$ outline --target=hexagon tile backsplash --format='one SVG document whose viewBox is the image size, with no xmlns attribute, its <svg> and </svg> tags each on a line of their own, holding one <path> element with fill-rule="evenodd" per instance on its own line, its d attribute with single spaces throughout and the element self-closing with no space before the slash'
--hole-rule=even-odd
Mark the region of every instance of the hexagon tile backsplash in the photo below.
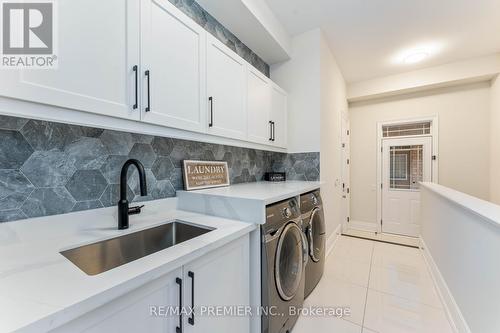
<svg viewBox="0 0 500 333">
<path fill-rule="evenodd" d="M 229 162 L 231 184 L 260 181 L 266 171 L 286 171 L 288 179 L 297 180 L 319 180 L 319 153 L 305 153 L 289 154 L 145 135 L 21 118 L 0 115 L 0 222 L 113 206 L 118 202 L 119 182 L 119 173 L 124 162 L 129 158 L 138 158 L 145 165 L 148 187 L 148 197 L 139 197 L 138 177 L 129 177 L 129 198 L 145 201 L 175 196 L 175 191 L 183 188 L 181 163 L 183 159 L 220 160 Z M 131 174 L 138 171 L 131 169 Z"/>
</svg>

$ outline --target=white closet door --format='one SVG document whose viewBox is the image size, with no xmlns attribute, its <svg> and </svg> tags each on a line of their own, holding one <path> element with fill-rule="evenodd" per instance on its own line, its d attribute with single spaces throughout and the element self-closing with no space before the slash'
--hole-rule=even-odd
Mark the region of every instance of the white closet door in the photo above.
<svg viewBox="0 0 500 333">
<path fill-rule="evenodd" d="M 55 30 L 58 42 L 55 50 L 58 60 L 58 69 L 29 69 L 23 70 L 9 69 L 1 70 L 0 81 L 0 96 L 10 97 L 18 99 L 123 118 L 140 119 L 139 109 L 132 108 L 136 104 L 135 95 L 135 77 L 134 66 L 139 65 L 140 13 L 140 0 L 109 0 L 105 1 L 93 0 L 73 0 L 71 1 L 56 1 L 58 22 Z"/>
<path fill-rule="evenodd" d="M 143 121 L 150 123 L 199 132 L 206 132 L 205 92 L 206 80 L 205 56 L 206 44 L 206 31 L 178 9 L 167 0 L 145 0 L 143 4 L 142 36 L 143 52 L 142 80 L 143 84 Z"/>
<path fill-rule="evenodd" d="M 207 87 L 208 97 L 207 101 L 208 109 L 208 121 L 209 125 L 208 132 L 212 134 L 237 139 L 246 139 L 247 124 L 246 101 L 246 64 L 244 60 L 214 37 L 208 34 L 207 39 Z"/>
</svg>

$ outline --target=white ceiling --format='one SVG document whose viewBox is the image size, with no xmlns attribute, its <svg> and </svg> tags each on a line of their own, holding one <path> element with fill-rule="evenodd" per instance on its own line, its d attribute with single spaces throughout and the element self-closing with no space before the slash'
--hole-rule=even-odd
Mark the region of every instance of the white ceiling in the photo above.
<svg viewBox="0 0 500 333">
<path fill-rule="evenodd" d="M 500 0 L 266 0 L 277 17 L 292 36 L 316 28 L 321 27 L 347 81 L 354 82 L 452 62 L 478 56 L 500 52 Z M 394 63 L 394 58 L 409 48 L 428 44 L 438 47 L 439 51 L 421 63 L 411 65 Z"/>
</svg>

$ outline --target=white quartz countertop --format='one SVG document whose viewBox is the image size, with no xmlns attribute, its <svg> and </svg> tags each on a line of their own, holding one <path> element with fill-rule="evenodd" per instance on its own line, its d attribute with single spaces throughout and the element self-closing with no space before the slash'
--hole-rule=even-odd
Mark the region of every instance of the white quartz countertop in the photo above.
<svg viewBox="0 0 500 333">
<path fill-rule="evenodd" d="M 203 195 L 216 196 L 221 197 L 261 201 L 265 205 L 284 200 L 297 195 L 318 189 L 321 187 L 322 182 L 316 181 L 286 181 L 284 182 L 260 182 L 237 184 L 226 187 L 222 187 L 210 189 L 191 191 L 191 193 Z M 177 191 L 181 193 L 185 191 Z"/>
<path fill-rule="evenodd" d="M 254 230 L 256 226 L 252 224 L 216 217 L 175 210 L 176 198 L 147 202 L 142 214 L 130 217 L 130 228 L 126 230 L 117 230 L 116 208 L 107 208 L 63 215 L 0 224 L 0 332 L 44 332 L 68 322 L 101 305 L 167 273 L 201 256 L 209 251 L 224 245 Z M 59 253 L 61 251 L 149 228 L 176 219 L 216 229 L 203 235 L 92 277 L 86 274 Z"/>
</svg>

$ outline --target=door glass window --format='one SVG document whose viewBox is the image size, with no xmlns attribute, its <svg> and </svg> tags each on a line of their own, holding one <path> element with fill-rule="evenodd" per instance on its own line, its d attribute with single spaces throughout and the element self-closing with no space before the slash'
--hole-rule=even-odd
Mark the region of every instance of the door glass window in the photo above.
<svg viewBox="0 0 500 333">
<path fill-rule="evenodd" d="M 403 124 L 395 125 L 391 125 L 383 126 L 383 137 L 389 137 L 410 136 L 429 135 L 431 128 L 431 122 L 422 122 L 420 123 Z"/>
<path fill-rule="evenodd" d="M 423 179 L 423 145 L 412 145 L 410 146 L 394 146 L 390 147 L 390 189 L 415 190 L 419 188 L 419 184 Z"/>
</svg>

